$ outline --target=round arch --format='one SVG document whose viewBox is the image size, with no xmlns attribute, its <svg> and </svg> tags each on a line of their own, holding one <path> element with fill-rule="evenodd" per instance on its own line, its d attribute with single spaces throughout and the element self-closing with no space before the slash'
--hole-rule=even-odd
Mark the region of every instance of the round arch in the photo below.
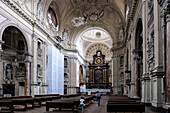
<svg viewBox="0 0 170 113">
<path fill-rule="evenodd" d="M 32 50 L 30 46 L 31 44 L 25 32 L 20 26 L 15 24 L 16 23 L 9 23 L 9 22 L 5 24 L 0 30 L 0 40 L 2 40 L 2 38 L 3 34 L 6 29 L 6 28 L 10 27 L 14 27 L 18 29 L 23 35 L 25 39 L 27 48 L 28 54 L 30 54 Z"/>
<path fill-rule="evenodd" d="M 137 22 L 135 37 L 135 48 L 134 50 L 135 56 L 134 58 L 136 61 L 135 67 L 136 66 L 135 71 L 135 75 L 136 77 L 135 82 L 136 86 L 135 84 L 135 88 L 136 92 L 135 90 L 135 96 L 137 96 L 141 97 L 142 95 L 142 90 L 141 86 L 142 88 L 142 82 L 141 84 L 140 78 L 142 77 L 143 73 L 143 62 L 142 64 L 143 60 L 143 29 L 142 20 L 140 17 Z"/>
<path fill-rule="evenodd" d="M 44 7 L 44 17 L 48 24 L 50 25 L 48 19 L 48 12 L 50 5 L 53 10 L 54 10 L 55 14 L 56 17 L 58 22 L 58 26 L 57 27 L 59 32 L 61 22 L 60 19 L 60 15 L 59 10 L 57 6 L 57 5 L 54 0 L 46 0 L 46 4 L 45 2 L 46 5 Z"/>
<path fill-rule="evenodd" d="M 89 25 L 91 24 L 77 28 L 76 29 L 71 38 L 71 41 L 75 46 L 77 42 L 77 40 L 82 33 L 87 30 L 95 26 L 95 28 L 103 29 L 105 31 L 109 34 L 112 41 L 112 45 L 115 41 L 116 43 L 116 34 L 113 32 L 115 31 L 113 31 L 106 26 L 104 25 Z"/>
<path fill-rule="evenodd" d="M 137 22 L 136 30 L 135 39 L 135 47 L 136 49 L 140 49 L 141 44 L 140 43 L 140 42 L 143 43 L 142 33 L 143 29 L 142 19 L 140 17 Z"/>
</svg>

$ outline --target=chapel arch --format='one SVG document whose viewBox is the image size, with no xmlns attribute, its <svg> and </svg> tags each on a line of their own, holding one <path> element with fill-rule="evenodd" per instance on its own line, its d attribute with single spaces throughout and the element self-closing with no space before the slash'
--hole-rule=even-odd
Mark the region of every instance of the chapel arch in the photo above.
<svg viewBox="0 0 170 113">
<path fill-rule="evenodd" d="M 140 99 L 142 95 L 141 93 L 142 87 L 141 89 L 142 85 L 140 79 L 141 79 L 143 72 L 143 36 L 142 32 L 143 34 L 143 29 L 142 20 L 143 19 L 139 18 L 137 24 L 135 38 L 135 50 L 134 48 L 133 52 L 135 55 L 134 59 L 135 61 L 135 95 L 136 97 L 140 97 Z"/>
<path fill-rule="evenodd" d="M 2 49 L 3 51 L 2 56 L 2 60 L 4 69 L 3 80 L 5 84 L 3 86 L 4 94 L 8 93 L 14 96 L 15 95 L 20 95 L 20 96 L 28 94 L 29 96 L 29 92 L 26 92 L 26 85 L 28 85 L 28 83 L 26 79 L 25 81 L 27 75 L 26 68 L 27 64 L 26 59 L 29 54 L 28 50 L 28 46 L 27 41 L 25 36 L 20 29 L 14 26 L 9 26 L 5 28 L 2 34 L 2 42 L 3 40 L 5 44 L 2 45 Z M 8 87 L 12 87 L 10 90 L 10 92 L 8 89 L 4 89 Z"/>
</svg>

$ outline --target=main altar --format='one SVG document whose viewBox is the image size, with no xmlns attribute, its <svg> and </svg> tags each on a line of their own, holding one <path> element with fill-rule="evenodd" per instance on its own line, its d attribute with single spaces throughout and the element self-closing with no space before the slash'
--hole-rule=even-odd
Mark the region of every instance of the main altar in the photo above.
<svg viewBox="0 0 170 113">
<path fill-rule="evenodd" d="M 110 67 L 108 63 L 106 63 L 105 58 L 105 54 L 104 56 L 100 50 L 98 50 L 94 56 L 93 54 L 93 59 L 92 63 L 89 63 L 89 82 L 87 83 L 86 84 L 87 89 L 110 89 L 111 87 L 111 83 L 109 81 L 109 76 L 108 71 L 109 73 L 109 67 Z"/>
</svg>

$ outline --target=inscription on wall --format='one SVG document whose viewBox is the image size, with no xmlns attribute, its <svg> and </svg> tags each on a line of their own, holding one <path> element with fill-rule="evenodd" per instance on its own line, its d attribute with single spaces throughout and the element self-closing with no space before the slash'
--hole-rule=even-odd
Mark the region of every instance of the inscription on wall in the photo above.
<svg viewBox="0 0 170 113">
<path fill-rule="evenodd" d="M 154 19 L 154 4 L 153 0 L 150 0 L 148 3 L 148 27 L 153 23 Z"/>
<path fill-rule="evenodd" d="M 154 34 L 153 32 L 150 36 L 150 41 L 148 37 L 147 41 L 148 39 L 147 48 L 147 54 L 148 58 L 147 61 L 149 66 L 148 67 L 150 71 L 154 68 L 155 63 L 154 52 Z"/>
</svg>

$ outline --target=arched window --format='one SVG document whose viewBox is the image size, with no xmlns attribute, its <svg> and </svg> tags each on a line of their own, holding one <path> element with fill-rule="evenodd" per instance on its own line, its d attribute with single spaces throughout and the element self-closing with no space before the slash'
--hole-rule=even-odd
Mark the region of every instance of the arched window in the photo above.
<svg viewBox="0 0 170 113">
<path fill-rule="evenodd" d="M 48 18 L 49 22 L 53 27 L 57 27 L 58 25 L 58 23 L 55 12 L 51 7 L 49 7 L 48 12 Z"/>
<path fill-rule="evenodd" d="M 124 82 L 124 73 L 122 71 L 120 74 L 119 80 L 120 84 L 123 84 Z"/>
<path fill-rule="evenodd" d="M 120 68 L 123 68 L 124 62 L 124 57 L 122 55 L 120 58 Z"/>
<path fill-rule="evenodd" d="M 42 56 L 42 42 L 38 41 L 37 44 L 38 47 L 37 48 L 38 57 L 41 58 Z"/>
<path fill-rule="evenodd" d="M 69 81 L 67 73 L 64 73 L 64 84 L 67 85 L 68 81 Z"/>
<path fill-rule="evenodd" d="M 64 68 L 67 68 L 68 66 L 67 58 L 64 58 Z"/>
</svg>

